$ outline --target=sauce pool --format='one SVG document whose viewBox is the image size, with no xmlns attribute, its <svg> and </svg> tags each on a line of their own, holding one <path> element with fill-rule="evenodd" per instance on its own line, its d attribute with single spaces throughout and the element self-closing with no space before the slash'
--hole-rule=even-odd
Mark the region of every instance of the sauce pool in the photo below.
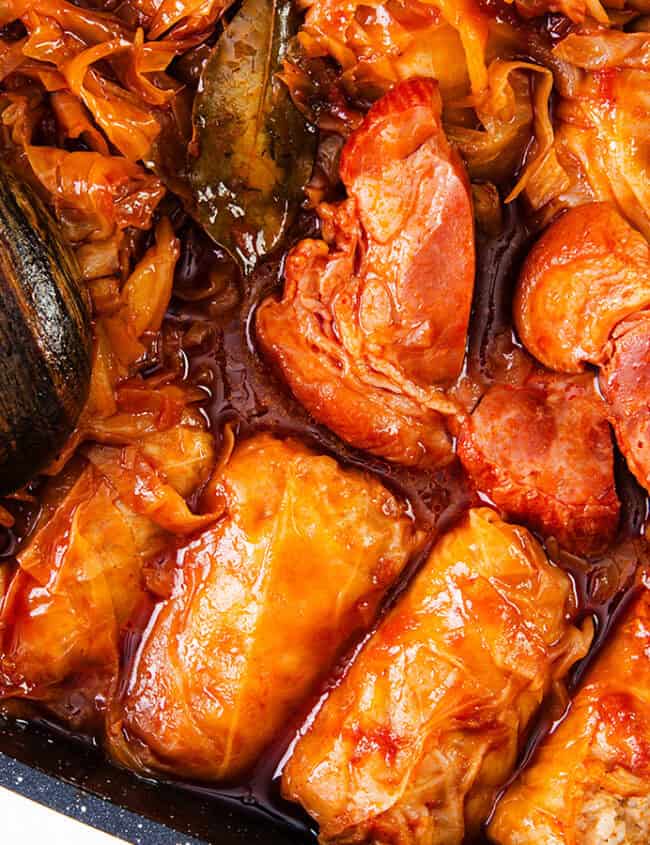
<svg viewBox="0 0 650 845">
<path fill-rule="evenodd" d="M 265 296 L 280 292 L 284 252 L 269 258 L 243 283 L 228 257 L 181 213 L 175 222 L 183 244 L 175 284 L 176 293 L 165 322 L 165 343 L 174 348 L 180 375 L 206 392 L 202 412 L 218 440 L 228 423 L 241 438 L 262 430 L 294 436 L 337 458 L 341 463 L 359 467 L 380 477 L 384 483 L 410 502 L 413 518 L 430 532 L 430 545 L 405 571 L 385 601 L 377 622 L 404 588 L 426 557 L 435 536 L 449 528 L 466 510 L 486 499 L 472 490 L 458 462 L 436 473 L 396 466 L 353 449 L 313 421 L 257 353 L 253 326 L 256 309 Z M 512 294 L 518 270 L 532 237 L 515 205 L 505 208 L 502 231 L 495 238 L 478 234 L 478 268 L 463 380 L 471 386 L 469 393 L 479 395 L 504 373 L 510 348 L 515 358 L 525 356 L 513 336 L 510 315 Z M 574 690 L 632 594 L 635 556 L 630 543 L 643 532 L 647 507 L 646 493 L 636 485 L 619 453 L 617 457 L 617 485 L 623 508 L 620 537 L 608 556 L 592 562 L 559 553 L 549 546 L 549 554 L 572 577 L 578 618 L 593 617 L 597 635 L 591 653 L 575 670 L 568 685 Z M 298 806 L 282 800 L 280 793 L 281 767 L 302 725 L 341 677 L 360 643 L 349 643 L 343 658 L 243 781 L 216 787 L 178 782 L 179 787 L 216 801 L 236 802 L 252 813 L 277 824 L 308 841 L 316 837 L 314 825 Z M 34 502 L 10 501 L 7 506 L 17 519 L 14 527 L 0 534 L 0 557 L 9 567 L 33 528 L 39 510 L 37 490 Z M 541 739 L 558 725 L 561 716 L 552 705 L 543 708 L 520 759 L 518 771 L 533 755 Z M 132 620 L 123 637 L 123 664 L 128 667 L 135 658 L 142 633 L 155 606 L 153 601 Z M 318 233 L 314 215 L 303 213 L 293 228 L 293 241 Z"/>
</svg>

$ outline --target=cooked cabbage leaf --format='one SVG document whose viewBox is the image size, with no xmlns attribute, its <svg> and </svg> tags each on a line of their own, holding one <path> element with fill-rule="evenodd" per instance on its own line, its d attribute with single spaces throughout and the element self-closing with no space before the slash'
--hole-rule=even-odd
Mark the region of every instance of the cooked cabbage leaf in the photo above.
<svg viewBox="0 0 650 845">
<path fill-rule="evenodd" d="M 562 678 L 574 662 L 585 654 L 591 638 L 591 626 L 582 633 L 566 620 L 571 587 L 568 576 L 548 562 L 540 546 L 525 529 L 503 523 L 494 511 L 476 508 L 441 539 L 411 585 L 365 645 L 339 686 L 334 689 L 311 725 L 303 733 L 283 774 L 283 795 L 302 804 L 320 826 L 320 843 L 353 842 L 399 842 L 405 845 L 457 845 L 478 834 L 497 793 L 512 772 L 529 723 L 553 681 Z"/>
<path fill-rule="evenodd" d="M 565 720 L 542 744 L 531 764 L 502 797 L 489 829 L 490 839 L 499 845 L 537 845 L 542 842 L 557 845 L 586 845 L 610 841 L 625 843 L 646 843 L 650 836 L 650 698 L 650 660 L 650 594 L 644 585 L 641 595 L 627 610 L 620 626 L 610 632 L 610 639 L 573 702 Z M 637 549 L 636 558 L 639 563 L 647 553 L 647 549 Z"/>
<path fill-rule="evenodd" d="M 293 440 L 281 441 L 264 433 L 240 444 L 226 457 L 211 484 L 211 498 L 223 508 L 223 519 L 181 547 L 175 557 L 174 589 L 148 629 L 126 696 L 112 710 L 108 747 L 119 761 L 141 771 L 163 770 L 198 779 L 219 780 L 232 778 L 251 766 L 325 672 L 350 636 L 368 627 L 384 592 L 422 542 L 403 504 L 370 475 L 341 468 L 332 458 L 316 454 Z"/>
</svg>

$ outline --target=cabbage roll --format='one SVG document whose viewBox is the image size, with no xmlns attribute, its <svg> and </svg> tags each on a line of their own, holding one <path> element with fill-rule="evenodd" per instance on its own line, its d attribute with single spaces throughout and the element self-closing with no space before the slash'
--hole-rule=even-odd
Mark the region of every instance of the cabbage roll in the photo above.
<svg viewBox="0 0 650 845">
<path fill-rule="evenodd" d="M 223 509 L 223 519 L 177 550 L 173 592 L 158 608 L 147 629 L 131 676 L 125 679 L 126 693 L 111 717 L 109 748 L 117 760 L 141 771 L 161 770 L 196 779 L 221 781 L 235 776 L 251 766 L 328 669 L 344 644 L 372 621 L 380 599 L 422 541 L 405 506 L 376 479 L 356 470 L 344 470 L 332 458 L 316 454 L 297 442 L 260 434 L 238 446 L 215 478 L 212 493 Z"/>
<path fill-rule="evenodd" d="M 320 843 L 399 843 L 403 845 L 460 845 L 465 835 L 475 836 L 488 814 L 497 793 L 512 772 L 530 720 L 548 690 L 588 648 L 591 632 L 581 632 L 568 621 L 571 587 L 568 576 L 549 563 L 540 546 L 525 529 L 504 523 L 492 509 L 474 509 L 439 541 L 411 586 L 382 622 L 296 746 L 282 778 L 285 797 L 300 802 L 320 825 Z"/>
<path fill-rule="evenodd" d="M 530 766 L 504 794 L 489 829 L 490 838 L 500 845 L 647 845 L 650 838 L 650 592 L 645 589 L 627 611 L 619 628 L 613 631 L 604 651 L 598 658 L 560 727 L 541 744 Z"/>
<path fill-rule="evenodd" d="M 166 430 L 145 434 L 134 444 L 119 448 L 95 445 L 86 451 L 88 462 L 83 469 L 65 472 L 54 483 L 42 517 L 31 540 L 18 557 L 19 568 L 10 583 L 0 611 L 0 698 L 20 697 L 40 702 L 76 729 L 96 725 L 112 693 L 118 672 L 120 644 L 125 627 L 146 597 L 143 569 L 163 551 L 175 535 L 189 535 L 214 521 L 214 514 L 196 515 L 190 511 L 184 498 L 207 479 L 214 461 L 213 436 L 195 426 L 178 425 Z"/>
</svg>

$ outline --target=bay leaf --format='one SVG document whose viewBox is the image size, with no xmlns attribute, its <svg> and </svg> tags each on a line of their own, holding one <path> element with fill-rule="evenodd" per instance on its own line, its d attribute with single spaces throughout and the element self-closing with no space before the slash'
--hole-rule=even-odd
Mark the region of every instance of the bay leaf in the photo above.
<svg viewBox="0 0 650 845">
<path fill-rule="evenodd" d="M 208 233 L 240 262 L 245 272 L 250 272 L 261 257 L 278 245 L 303 196 L 302 190 L 311 173 L 316 140 L 315 133 L 292 103 L 288 91 L 277 75 L 300 21 L 291 0 L 244 0 L 243 4 L 220 38 L 205 66 L 193 110 L 194 138 L 199 154 L 190 165 L 190 179 L 198 217 Z"/>
</svg>

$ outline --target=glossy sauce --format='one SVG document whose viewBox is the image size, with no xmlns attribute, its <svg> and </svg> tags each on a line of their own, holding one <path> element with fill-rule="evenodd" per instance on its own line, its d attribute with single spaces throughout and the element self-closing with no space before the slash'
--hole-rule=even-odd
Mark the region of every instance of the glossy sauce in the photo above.
<svg viewBox="0 0 650 845">
<path fill-rule="evenodd" d="M 199 345 L 178 343 L 176 351 L 183 378 L 202 387 L 206 394 L 203 410 L 213 432 L 219 438 L 226 423 L 234 427 L 236 436 L 245 437 L 262 430 L 298 437 L 346 464 L 370 470 L 411 503 L 415 520 L 430 528 L 431 540 L 482 498 L 471 490 L 457 462 L 436 474 L 395 466 L 352 449 L 326 429 L 313 422 L 257 353 L 253 328 L 255 309 L 267 295 L 280 290 L 284 253 L 271 257 L 244 284 L 222 251 L 180 214 L 177 226 L 183 238 L 183 252 L 177 268 L 176 288 L 179 293 L 172 302 L 166 328 L 173 336 L 187 339 L 190 328 Z M 484 390 L 496 379 L 504 334 L 510 334 L 510 302 L 518 269 L 532 238 L 513 206 L 505 209 L 503 232 L 496 238 L 478 237 L 478 270 L 464 376 Z M 361 645 L 350 642 L 344 658 L 268 750 L 245 781 L 217 788 L 180 783 L 183 788 L 241 804 L 307 836 L 315 836 L 313 825 L 300 808 L 281 799 L 279 785 L 282 763 L 302 723 L 343 675 L 350 658 Z M 552 547 L 547 550 L 572 577 L 579 618 L 593 615 L 597 633 L 591 654 L 573 673 L 569 687 L 574 688 L 630 597 L 633 568 L 629 558 L 621 564 L 614 555 L 595 562 L 555 553 Z M 617 485 L 623 508 L 620 542 L 640 535 L 646 520 L 647 499 L 617 455 Z M 10 501 L 5 504 L 17 519 L 12 529 L 2 529 L 0 559 L 10 564 L 36 522 L 39 509 L 37 494 L 33 502 Z M 142 607 L 123 634 L 122 660 L 126 668 L 134 661 L 142 635 L 155 606 L 153 601 Z M 562 720 L 555 706 L 543 709 L 520 760 L 520 768 L 529 760 L 540 740 Z M 428 554 L 430 546 L 409 566 L 386 599 L 379 618 L 395 600 Z M 304 213 L 293 228 L 293 240 L 317 233 L 314 217 Z M 194 300 L 200 287 L 215 267 L 219 270 L 210 295 Z"/>
<path fill-rule="evenodd" d="M 204 414 L 217 439 L 229 423 L 239 438 L 264 430 L 297 437 L 344 463 L 370 471 L 410 502 L 414 519 L 429 529 L 431 540 L 428 548 L 409 566 L 386 599 L 379 618 L 402 591 L 427 554 L 436 535 L 450 527 L 468 508 L 486 499 L 473 491 L 457 461 L 438 473 L 395 466 L 347 446 L 325 428 L 315 423 L 258 355 L 254 333 L 254 311 L 267 295 L 281 291 L 284 251 L 268 258 L 246 281 L 241 278 L 228 258 L 180 211 L 173 220 L 184 246 L 177 268 L 174 297 L 166 320 L 164 349 L 151 364 L 150 371 L 168 364 L 171 355 L 182 377 L 205 390 Z M 513 360 L 524 355 L 512 333 L 510 313 L 512 293 L 520 264 L 533 238 L 514 204 L 504 209 L 503 229 L 497 237 L 478 236 L 477 275 L 464 375 L 478 396 L 509 367 L 508 347 L 513 351 Z M 647 512 L 647 496 L 630 475 L 619 453 L 617 457 L 617 485 L 623 508 L 619 541 L 607 557 L 592 562 L 565 555 L 549 546 L 549 554 L 572 577 L 578 618 L 593 616 L 597 633 L 591 654 L 573 673 L 569 686 L 574 689 L 633 592 L 633 554 L 625 552 L 625 542 L 642 534 Z M 282 762 L 304 719 L 340 679 L 360 643 L 349 643 L 344 658 L 272 745 L 245 781 L 217 788 L 181 783 L 181 787 L 205 795 L 236 802 L 309 838 L 314 836 L 313 824 L 297 806 L 283 801 L 278 790 Z M 6 505 L 16 519 L 15 526 L 0 533 L 0 560 L 11 566 L 15 555 L 35 524 L 39 510 L 37 489 L 34 502 L 9 501 Z M 131 665 L 154 606 L 154 601 L 141 608 L 123 634 L 122 665 Z M 551 704 L 541 713 L 519 764 L 524 766 L 545 734 L 556 727 L 563 715 Z M 315 215 L 304 211 L 294 225 L 289 242 L 319 233 Z"/>
<path fill-rule="evenodd" d="M 457 463 L 435 474 L 392 465 L 347 446 L 328 430 L 313 422 L 257 353 L 253 327 L 256 307 L 266 296 L 281 289 L 283 254 L 268 259 L 243 286 L 239 278 L 239 300 L 216 319 L 205 312 L 210 306 L 173 300 L 168 323 L 177 329 L 188 329 L 196 320 L 209 323 L 213 330 L 200 348 L 187 351 L 187 378 L 203 387 L 208 395 L 204 408 L 213 431 L 218 435 L 228 422 L 242 438 L 262 429 L 297 436 L 346 464 L 358 466 L 379 475 L 385 483 L 410 501 L 415 518 L 433 530 L 429 547 L 411 564 L 387 597 L 377 623 L 427 557 L 435 535 L 448 529 L 468 508 L 481 502 L 481 495 L 472 491 Z M 478 270 L 464 376 L 484 390 L 501 375 L 504 336 L 511 337 L 510 302 L 519 267 L 533 238 L 514 206 L 505 208 L 503 231 L 496 239 L 478 235 Z M 206 794 L 237 800 L 290 826 L 315 835 L 312 824 L 298 806 L 284 801 L 280 795 L 280 771 L 297 732 L 345 673 L 345 667 L 362 644 L 352 642 L 335 670 L 265 754 L 245 783 L 217 788 L 183 785 Z M 632 567 L 630 560 L 620 563 L 610 557 L 590 562 L 548 550 L 573 579 L 578 618 L 593 615 L 597 627 L 595 644 L 589 657 L 578 666 L 569 682 L 572 689 L 577 685 L 589 660 L 597 651 L 631 594 Z M 640 534 L 646 519 L 646 493 L 638 486 L 617 455 L 617 484 L 623 507 L 620 542 Z M 192 288 L 192 276 L 218 259 L 218 250 L 194 229 L 180 262 L 178 286 Z M 561 717 L 555 706 L 544 708 L 522 755 L 521 766 L 530 758 L 540 740 L 559 723 Z M 294 240 L 315 234 L 314 217 L 304 213 L 293 229 Z"/>
<path fill-rule="evenodd" d="M 183 237 L 183 251 L 177 270 L 176 287 L 179 293 L 172 302 L 166 328 L 178 337 L 191 329 L 201 341 L 198 346 L 179 344 L 177 352 L 184 378 L 202 387 L 206 393 L 204 413 L 217 438 L 228 423 L 241 438 L 261 430 L 293 435 L 338 458 L 342 463 L 358 466 L 374 473 L 411 503 L 414 517 L 436 534 L 447 529 L 464 511 L 481 500 L 471 490 L 457 462 L 435 474 L 391 465 L 350 448 L 325 428 L 314 423 L 257 354 L 253 329 L 255 309 L 267 295 L 280 290 L 284 253 L 270 258 L 243 284 L 226 256 L 181 215 L 177 226 Z M 478 237 L 478 272 L 464 375 L 484 389 L 495 380 L 494 366 L 500 352 L 499 340 L 510 332 L 510 302 L 518 268 L 529 247 L 531 235 L 512 206 L 505 211 L 503 232 L 496 238 Z M 313 837 L 313 824 L 297 806 L 282 800 L 279 791 L 281 764 L 297 732 L 312 709 L 342 677 L 346 664 L 361 644 L 351 643 L 339 665 L 268 751 L 245 782 L 217 788 L 181 783 L 182 787 L 205 795 L 243 803 L 253 811 Z M 591 654 L 574 672 L 569 686 L 576 687 L 586 667 L 631 596 L 632 567 L 607 558 L 591 562 L 561 554 L 556 557 L 552 548 L 548 551 L 572 577 L 579 616 L 594 615 L 597 633 Z M 617 455 L 617 484 L 623 507 L 620 542 L 640 534 L 646 518 L 646 493 L 637 485 Z M 6 505 L 17 521 L 12 529 L 3 529 L 0 559 L 9 563 L 34 526 L 39 510 L 37 496 L 33 502 L 9 501 Z M 154 603 L 139 611 L 123 635 L 123 662 L 126 667 L 133 661 Z M 557 708 L 544 708 L 523 754 L 520 765 L 529 760 L 542 737 L 559 723 Z M 393 602 L 428 554 L 428 548 L 408 568 L 385 601 L 380 617 Z M 314 216 L 303 214 L 294 227 L 293 240 L 317 233 Z M 214 267 L 220 271 L 209 296 L 188 302 L 188 291 L 193 299 Z"/>
</svg>

